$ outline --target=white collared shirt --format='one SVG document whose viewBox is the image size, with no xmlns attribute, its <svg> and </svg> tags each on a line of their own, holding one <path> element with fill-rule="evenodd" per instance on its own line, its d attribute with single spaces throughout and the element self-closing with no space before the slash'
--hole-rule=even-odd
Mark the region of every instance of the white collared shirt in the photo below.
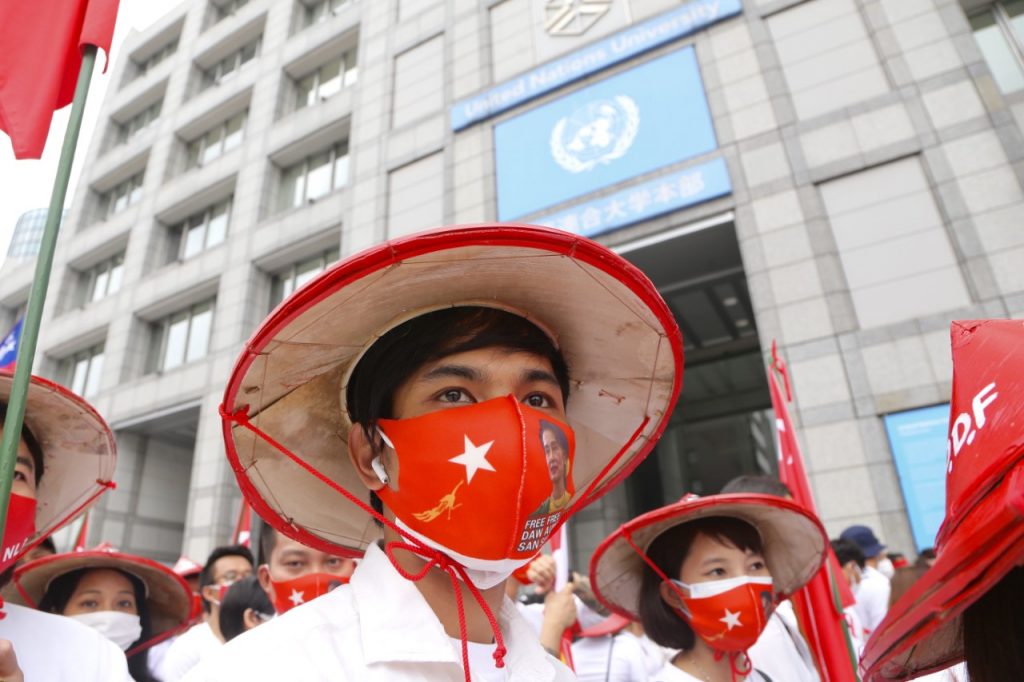
<svg viewBox="0 0 1024 682">
<path fill-rule="evenodd" d="M 749 658 L 756 669 L 768 674 L 773 680 L 792 682 L 819 682 L 820 678 L 816 668 L 810 651 L 800 631 L 792 604 L 787 600 L 779 604 L 770 617 L 763 631 L 755 644 L 748 651 Z"/>
<path fill-rule="evenodd" d="M 192 670 L 184 682 L 207 682 L 252 679 L 279 679 L 333 682 L 464 682 L 460 650 L 449 638 L 439 620 L 414 584 L 401 577 L 379 547 L 372 544 L 348 583 L 232 640 Z M 504 675 L 505 682 L 568 682 L 575 679 L 566 667 L 546 653 L 511 601 L 506 598 L 497 617 L 506 649 Z M 483 680 L 481 675 L 473 674 L 473 680 Z"/>
<path fill-rule="evenodd" d="M 71 679 L 77 682 L 131 682 L 124 653 L 114 644 L 96 630 L 67 617 L 43 612 L 7 603 L 3 609 L 6 615 L 0 622 L 0 639 L 11 640 L 19 664 L 28 682 L 64 682 Z"/>
</svg>

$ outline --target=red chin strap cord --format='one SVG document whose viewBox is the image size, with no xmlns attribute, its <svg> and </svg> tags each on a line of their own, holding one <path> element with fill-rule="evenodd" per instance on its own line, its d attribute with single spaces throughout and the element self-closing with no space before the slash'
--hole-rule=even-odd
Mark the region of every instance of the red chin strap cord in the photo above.
<svg viewBox="0 0 1024 682">
<path fill-rule="evenodd" d="M 493 655 L 496 668 L 504 668 L 504 657 L 507 652 L 496 618 L 477 588 L 468 577 L 463 566 L 440 551 L 427 546 L 420 540 L 410 535 L 358 498 L 300 458 L 250 422 L 248 415 L 249 406 L 245 405 L 234 412 L 228 412 L 225 406 L 221 405 L 218 410 L 222 419 L 242 426 L 294 462 L 303 469 L 408 541 L 403 543 L 390 541 L 385 547 L 385 552 L 397 572 L 404 578 L 413 582 L 421 580 L 428 574 L 431 567 L 436 566 L 450 576 L 456 597 L 459 618 L 462 656 L 466 682 L 471 682 L 465 612 L 459 583 L 460 579 L 467 587 L 487 618 L 495 638 L 496 649 Z M 640 436 L 650 420 L 646 417 L 629 440 L 592 481 L 584 492 L 562 517 L 559 526 L 582 506 L 601 480 L 609 472 Z M 395 559 L 394 551 L 399 549 L 409 551 L 428 561 L 419 573 L 410 573 L 401 567 Z M 526 448 L 524 435 L 524 458 Z"/>
</svg>

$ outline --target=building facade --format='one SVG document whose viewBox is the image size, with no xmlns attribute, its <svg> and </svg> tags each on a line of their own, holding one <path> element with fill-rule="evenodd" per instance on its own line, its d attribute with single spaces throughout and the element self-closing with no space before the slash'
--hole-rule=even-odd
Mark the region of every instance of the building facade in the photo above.
<svg viewBox="0 0 1024 682">
<path fill-rule="evenodd" d="M 683 394 L 664 438 L 633 476 L 571 522 L 571 540 L 578 571 L 600 539 L 627 518 L 692 492 L 713 493 L 736 474 L 775 471 L 774 425 L 765 372 L 766 356 L 774 340 L 792 375 L 795 419 L 822 518 L 833 536 L 854 522 L 870 525 L 891 547 L 912 554 L 929 543 L 942 508 L 946 409 L 951 389 L 948 326 L 951 319 L 1024 316 L 1024 59 L 1024 18 L 1012 15 L 1017 3 L 935 0 L 191 0 L 124 46 L 60 241 L 37 361 L 38 372 L 80 389 L 115 429 L 119 446 L 118 487 L 92 513 L 91 538 L 168 562 L 183 551 L 199 559 L 230 534 L 241 497 L 225 457 L 218 408 L 229 371 L 249 335 L 278 301 L 333 262 L 386 239 L 445 224 L 505 220 L 542 223 L 594 237 L 639 266 L 661 290 L 683 329 L 686 357 Z M 8 261 L 0 289 L 0 304 L 10 319 L 27 298 L 32 268 Z"/>
<path fill-rule="evenodd" d="M 20 216 L 15 227 L 8 250 L 7 257 L 16 261 L 35 258 L 38 254 L 48 213 L 48 208 L 30 210 Z M 63 221 L 67 214 L 67 210 L 63 210 L 61 220 Z"/>
</svg>

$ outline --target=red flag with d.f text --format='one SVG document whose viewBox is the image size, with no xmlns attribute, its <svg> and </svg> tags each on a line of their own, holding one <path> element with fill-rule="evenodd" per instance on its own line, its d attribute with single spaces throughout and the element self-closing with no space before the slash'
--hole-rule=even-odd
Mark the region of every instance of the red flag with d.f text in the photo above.
<svg viewBox="0 0 1024 682">
<path fill-rule="evenodd" d="M 15 157 L 19 159 L 41 158 L 54 111 L 70 104 L 73 99 L 85 44 L 95 45 L 109 55 L 119 0 L 8 0 L 0 4 L 0 128 L 10 136 Z"/>
<path fill-rule="evenodd" d="M 808 584 L 794 595 L 792 601 L 803 633 L 816 660 L 823 682 L 855 682 L 859 679 L 857 671 L 857 657 L 850 639 L 843 609 L 854 604 L 854 598 L 845 579 L 839 578 L 840 568 L 833 552 L 828 548 L 829 559 Z M 768 370 L 768 382 L 775 415 L 780 478 L 790 489 L 796 502 L 817 514 L 813 496 L 787 403 L 792 399 L 788 374 L 785 364 L 778 356 L 773 342 L 773 361 Z M 773 370 L 777 370 L 785 382 L 786 392 L 784 396 Z"/>
</svg>

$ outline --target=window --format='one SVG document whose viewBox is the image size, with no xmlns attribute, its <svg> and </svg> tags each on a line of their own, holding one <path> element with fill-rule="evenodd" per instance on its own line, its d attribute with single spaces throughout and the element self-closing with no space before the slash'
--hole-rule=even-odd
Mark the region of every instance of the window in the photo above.
<svg viewBox="0 0 1024 682">
<path fill-rule="evenodd" d="M 117 139 L 117 144 L 123 144 L 147 127 L 160 116 L 162 105 L 162 99 L 156 102 L 134 116 L 128 121 L 121 125 L 118 130 Z"/>
<path fill-rule="evenodd" d="M 307 27 L 325 20 L 339 13 L 344 9 L 353 4 L 354 0 L 320 0 L 308 6 L 305 13 L 305 24 Z"/>
<path fill-rule="evenodd" d="M 980 13 L 972 16 L 970 20 L 975 40 L 998 86 L 1004 94 L 1024 89 L 1024 0 L 1013 0 L 1008 2 L 996 2 Z"/>
<path fill-rule="evenodd" d="M 349 172 L 348 141 L 344 141 L 335 145 L 329 149 L 312 155 L 283 170 L 279 198 L 279 210 L 284 210 L 310 202 L 347 184 Z"/>
<path fill-rule="evenodd" d="M 173 233 L 179 240 L 179 246 L 173 255 L 182 260 L 189 259 L 205 250 L 221 243 L 225 240 L 229 219 L 231 204 L 230 197 L 189 217 L 182 223 L 173 228 Z"/>
<path fill-rule="evenodd" d="M 305 284 L 341 258 L 339 248 L 333 248 L 296 263 L 285 271 L 274 276 L 272 281 L 271 292 L 271 308 L 274 308 L 297 289 Z"/>
<path fill-rule="evenodd" d="M 242 7 L 247 4 L 249 0 L 228 0 L 230 1 L 216 7 L 216 16 L 214 22 L 214 24 L 234 14 Z"/>
<path fill-rule="evenodd" d="M 323 65 L 314 72 L 296 82 L 296 109 L 301 109 L 327 99 L 341 90 L 354 84 L 357 80 L 358 72 L 356 50 L 354 49 Z"/>
<path fill-rule="evenodd" d="M 80 274 L 79 286 L 76 290 L 76 307 L 81 307 L 91 302 L 98 301 L 119 291 L 123 280 L 124 260 L 124 251 L 113 257 L 103 261 Z"/>
<path fill-rule="evenodd" d="M 200 90 L 204 90 L 223 81 L 236 73 L 245 65 L 254 59 L 259 52 L 261 37 L 258 37 L 237 50 L 233 52 L 207 70 L 203 72 Z"/>
<path fill-rule="evenodd" d="M 175 39 L 141 62 L 136 62 L 137 70 L 135 77 L 138 78 L 143 76 L 176 52 L 178 47 L 178 38 Z"/>
<path fill-rule="evenodd" d="M 208 354 L 212 323 L 214 300 L 209 299 L 178 312 L 154 324 L 149 365 L 150 371 L 167 371 L 204 357 Z"/>
<path fill-rule="evenodd" d="M 61 360 L 58 369 L 61 384 L 67 387 L 74 393 L 87 398 L 94 396 L 99 391 L 99 384 L 104 362 L 104 344 L 99 344 Z"/>
<path fill-rule="evenodd" d="M 247 117 L 247 111 L 243 111 L 218 125 L 188 145 L 187 168 L 192 168 L 204 165 L 239 146 L 242 140 L 244 128 Z"/>
<path fill-rule="evenodd" d="M 112 189 L 100 195 L 99 208 L 99 220 L 104 220 L 123 211 L 130 206 L 135 204 L 141 199 L 144 171 L 140 171 L 117 185 Z"/>
</svg>

